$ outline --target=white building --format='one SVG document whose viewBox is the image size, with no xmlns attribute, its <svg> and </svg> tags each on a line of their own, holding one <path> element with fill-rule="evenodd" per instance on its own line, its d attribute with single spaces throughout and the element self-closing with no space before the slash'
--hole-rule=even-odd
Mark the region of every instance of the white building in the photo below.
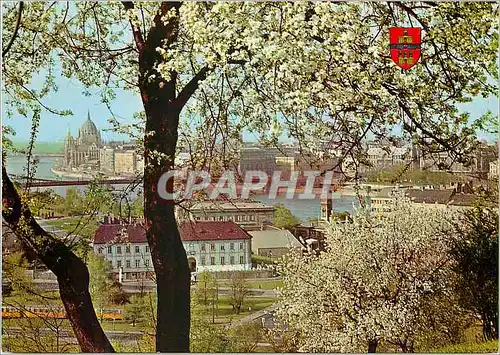
<svg viewBox="0 0 500 355">
<path fill-rule="evenodd" d="M 234 222 L 230 221 L 193 221 L 182 224 L 179 229 L 184 247 L 187 253 L 189 265 L 192 272 L 199 272 L 240 271 L 251 270 L 251 236 Z M 93 246 L 94 252 L 105 257 L 109 261 L 116 276 L 121 273 L 123 279 L 128 280 L 145 278 L 153 275 L 153 265 L 144 227 L 140 224 L 125 225 L 108 223 L 100 225 L 93 239 Z"/>
<path fill-rule="evenodd" d="M 298 240 L 290 231 L 272 228 L 264 230 L 250 231 L 249 233 L 252 237 L 251 243 L 254 254 L 267 257 L 272 257 L 277 258 L 287 254 L 291 248 L 304 249 L 303 245 Z"/>
</svg>

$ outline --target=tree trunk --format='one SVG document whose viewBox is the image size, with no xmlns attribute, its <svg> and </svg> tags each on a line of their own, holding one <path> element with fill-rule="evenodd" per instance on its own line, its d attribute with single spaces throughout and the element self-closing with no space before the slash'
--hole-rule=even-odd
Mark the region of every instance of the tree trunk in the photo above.
<svg viewBox="0 0 500 355">
<path fill-rule="evenodd" d="M 204 80 L 210 69 L 204 66 L 177 94 L 177 72 L 171 70 L 167 79 L 155 67 L 164 60 L 157 49 L 173 47 L 178 39 L 180 2 L 162 2 L 159 10 L 147 35 L 131 21 L 132 32 L 139 54 L 139 87 L 146 117 L 144 148 L 144 215 L 146 234 L 150 248 L 157 281 L 157 311 L 156 352 L 189 352 L 190 314 L 190 271 L 186 253 L 182 244 L 174 213 L 175 201 L 162 199 L 158 194 L 157 187 L 161 176 L 174 168 L 174 163 L 178 133 L 179 116 L 182 109 L 198 87 L 200 81 Z M 130 1 L 123 2 L 125 10 L 135 10 L 135 4 Z M 167 191 L 173 191 L 173 179 L 169 179 Z M 165 21 L 164 16 L 169 12 L 173 14 Z"/>
<path fill-rule="evenodd" d="M 376 353 L 377 348 L 378 344 L 378 341 L 376 340 L 369 340 L 368 343 L 368 353 Z"/>
<path fill-rule="evenodd" d="M 161 198 L 157 190 L 159 180 L 163 174 L 173 169 L 178 135 L 179 114 L 186 101 L 176 99 L 176 85 L 177 73 L 171 71 L 169 81 L 165 80 L 155 68 L 163 59 L 156 49 L 173 43 L 177 40 L 178 26 L 178 18 L 175 17 L 165 23 L 161 17 L 173 8 L 177 13 L 181 4 L 162 2 L 159 13 L 154 18 L 154 25 L 149 32 L 146 41 L 136 28 L 134 34 L 139 53 L 139 86 L 146 115 L 146 129 L 144 143 L 144 157 L 145 161 L 144 178 L 144 214 L 146 233 L 151 252 L 157 283 L 157 309 L 156 352 L 189 352 L 190 312 L 190 272 L 186 253 L 181 240 L 174 214 L 175 201 Z M 168 182 L 169 192 L 173 187 L 173 178 Z M 126 8 L 133 8 L 133 3 L 124 3 Z"/>
<path fill-rule="evenodd" d="M 174 213 L 175 201 L 162 199 L 158 193 L 158 183 L 163 174 L 173 169 L 178 134 L 177 130 L 180 112 L 172 103 L 175 93 L 175 81 L 162 85 L 158 83 L 152 85 L 146 80 L 141 88 L 143 101 L 146 113 L 146 135 L 144 146 L 145 167 L 144 174 L 144 214 L 146 233 L 151 252 L 157 283 L 157 327 L 156 350 L 160 352 L 189 352 L 190 306 L 190 272 L 186 253 L 181 240 Z M 147 74 L 151 72 L 149 64 L 140 61 L 140 65 L 144 65 L 143 71 Z M 166 190 L 173 191 L 173 179 L 169 179 Z M 165 155 L 159 164 L 157 157 L 158 153 Z"/>
<path fill-rule="evenodd" d="M 38 258 L 56 275 L 59 286 L 59 293 L 75 335 L 83 352 L 114 352 L 113 348 L 102 329 L 95 312 L 89 291 L 89 274 L 86 266 L 64 243 L 47 233 L 37 222 L 33 217 L 29 209 L 21 200 L 3 165 L 2 169 L 3 217 L 6 222 L 20 240 L 27 253 Z"/>
<path fill-rule="evenodd" d="M 144 189 L 148 206 L 145 210 L 145 218 L 147 229 L 147 235 L 156 274 L 157 286 L 157 321 L 156 350 L 160 352 L 189 352 L 190 305 L 190 281 L 187 257 L 181 241 L 174 216 L 174 204 L 166 205 L 162 202 L 155 195 L 145 178 Z"/>
</svg>

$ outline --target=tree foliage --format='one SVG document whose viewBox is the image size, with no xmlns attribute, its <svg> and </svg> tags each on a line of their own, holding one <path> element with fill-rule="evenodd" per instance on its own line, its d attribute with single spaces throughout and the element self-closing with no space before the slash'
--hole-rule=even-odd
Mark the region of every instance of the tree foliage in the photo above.
<svg viewBox="0 0 500 355">
<path fill-rule="evenodd" d="M 130 297 L 129 304 L 125 304 L 124 311 L 124 315 L 126 320 L 133 323 L 131 324 L 135 327 L 136 323 L 142 322 L 148 314 L 147 310 L 148 308 L 146 303 L 144 297 L 138 295 L 134 295 Z"/>
<path fill-rule="evenodd" d="M 454 268 L 457 274 L 456 288 L 461 306 L 480 316 L 483 330 L 483 334 L 486 340 L 498 339 L 498 228 L 499 224 L 498 211 L 479 205 L 473 209 L 465 211 L 461 220 L 455 224 L 455 237 L 452 245 L 451 254 L 456 262 Z"/>
<path fill-rule="evenodd" d="M 438 306 L 449 299 L 452 292 L 449 258 L 446 252 L 449 243 L 442 233 L 451 231 L 451 224 L 446 211 L 427 208 L 414 207 L 407 201 L 401 200 L 396 203 L 394 210 L 381 220 L 364 210 L 359 210 L 351 223 L 332 223 L 326 237 L 327 248 L 324 253 L 305 255 L 293 253 L 281 263 L 280 272 L 283 276 L 284 287 L 281 291 L 281 307 L 277 310 L 278 319 L 300 335 L 300 351 L 315 352 L 344 352 L 375 351 L 379 343 L 392 344 L 404 352 L 413 351 L 421 345 L 418 341 L 420 333 L 432 329 L 444 337 L 447 333 L 449 324 L 443 324 L 445 314 L 457 315 L 458 310 L 447 301 L 448 308 Z M 455 316 L 445 320 L 455 323 Z"/>
<path fill-rule="evenodd" d="M 357 153 L 358 149 L 349 150 L 349 136 L 355 143 L 368 132 L 384 137 L 397 124 L 415 141 L 431 152 L 444 148 L 461 157 L 471 146 L 474 130 L 483 120 L 458 112 L 455 103 L 468 102 L 475 96 L 496 94 L 491 79 L 496 77 L 496 54 L 498 40 L 496 16 L 498 9 L 494 3 L 426 3 L 422 5 L 395 3 L 309 3 L 213 4 L 181 3 L 163 8 L 158 4 L 109 3 L 96 5 L 79 2 L 64 5 L 26 4 L 15 40 L 6 56 L 3 67 L 6 83 L 8 114 L 26 114 L 35 107 L 43 107 L 43 99 L 56 90 L 55 73 L 60 70 L 63 76 L 80 80 L 87 87 L 100 87 L 103 101 L 111 105 L 117 87 L 137 91 L 146 79 L 156 84 L 174 81 L 182 103 L 191 98 L 179 127 L 183 139 L 194 143 L 198 133 L 205 137 L 201 152 L 217 137 L 239 136 L 243 128 L 258 132 L 268 141 L 273 141 L 281 131 L 310 144 L 313 150 L 319 151 L 321 138 L 331 138 L 345 155 Z M 422 28 L 424 41 L 420 63 L 409 72 L 401 73 L 389 58 L 387 35 L 390 26 L 414 25 Z M 162 35 L 166 40 L 170 31 L 176 36 L 151 49 L 157 52 L 154 65 L 145 73 L 140 74 L 136 45 L 137 33 L 145 43 L 159 10 L 164 21 L 172 26 Z M 5 38 L 12 37 L 17 25 L 18 5 L 4 2 Z M 41 67 L 46 71 L 44 84 L 36 88 L 30 86 L 31 79 Z M 57 113 L 68 114 L 65 109 L 52 109 Z M 23 66 L 18 65 L 20 56 L 24 56 Z M 470 119 L 478 124 L 467 127 Z"/>
<path fill-rule="evenodd" d="M 114 279 L 111 267 L 108 261 L 101 256 L 90 252 L 87 259 L 87 266 L 89 270 L 90 276 L 89 290 L 91 295 L 94 306 L 101 316 L 101 322 L 102 320 L 102 310 L 110 305 L 115 295 L 119 291 Z"/>
<path fill-rule="evenodd" d="M 442 171 L 413 170 L 404 165 L 398 165 L 393 167 L 384 169 L 380 171 L 368 173 L 366 178 L 368 182 L 394 183 L 399 182 L 416 184 L 421 185 L 444 185 L 459 182 L 466 182 L 466 178 Z"/>
<path fill-rule="evenodd" d="M 245 279 L 245 275 L 240 272 L 232 272 L 231 275 L 229 285 L 229 302 L 232 306 L 235 313 L 239 314 L 244 301 L 249 294 L 249 288 L 248 284 Z"/>
<path fill-rule="evenodd" d="M 145 3 L 126 2 L 78 2 L 56 3 L 39 2 L 25 3 L 3 2 L 3 56 L 2 67 L 7 118 L 19 115 L 32 118 L 35 137 L 41 109 L 59 115 L 72 114 L 66 107 L 49 107 L 44 103 L 51 93 L 57 92 L 56 75 L 79 80 L 85 88 L 83 94 L 90 95 L 92 89 L 98 88 L 102 101 L 110 107 L 117 93 L 124 89 L 140 94 L 144 108 L 133 125 L 123 126 L 113 114 L 111 120 L 118 131 L 139 135 L 144 145 L 144 216 L 148 226 L 147 233 L 158 283 L 157 351 L 187 351 L 189 347 L 189 270 L 175 220 L 173 202 L 160 201 L 154 188 L 164 172 L 173 169 L 178 141 L 201 143 L 191 145 L 204 164 L 236 150 L 226 143 L 246 130 L 256 132 L 262 141 L 275 145 L 282 132 L 299 140 L 302 149 L 314 155 L 325 152 L 323 142 L 328 140 L 343 160 L 360 156 L 362 139 L 368 134 L 382 136 L 400 126 L 406 138 L 427 152 L 446 151 L 457 161 L 466 160 L 474 145 L 475 129 L 481 126 L 483 119 L 459 112 L 456 104 L 469 101 L 476 95 L 488 96 L 497 93 L 490 77 L 495 78 L 498 41 L 497 3 L 312 3 L 308 2 L 216 3 L 179 2 Z M 403 74 L 389 58 L 388 27 L 407 25 L 422 26 L 424 39 L 420 64 Z M 82 345 L 88 338 L 100 343 L 95 349 L 109 348 L 105 340 L 75 331 Z M 62 260 L 55 250 L 53 259 Z"/>
<path fill-rule="evenodd" d="M 283 204 L 276 204 L 275 207 L 274 225 L 279 228 L 286 229 L 288 229 L 296 226 L 301 223 L 300 222 L 291 212 L 290 210 L 286 208 Z"/>
<path fill-rule="evenodd" d="M 217 288 L 217 282 L 215 278 L 210 273 L 206 272 L 199 273 L 198 279 L 196 284 L 195 297 L 198 303 L 201 304 L 206 305 L 210 302 L 214 302 L 215 300 Z"/>
</svg>

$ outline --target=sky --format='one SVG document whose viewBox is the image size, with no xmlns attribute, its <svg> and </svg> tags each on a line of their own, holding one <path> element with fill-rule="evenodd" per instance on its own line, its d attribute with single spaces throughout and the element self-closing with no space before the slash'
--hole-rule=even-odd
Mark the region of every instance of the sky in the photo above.
<svg viewBox="0 0 500 355">
<path fill-rule="evenodd" d="M 89 112 L 91 118 L 99 129 L 107 129 L 112 128 L 108 120 L 112 115 L 105 104 L 100 103 L 99 89 L 91 89 L 92 95 L 88 97 L 82 94 L 83 86 L 76 80 L 71 80 L 64 78 L 59 78 L 55 80 L 59 86 L 59 91 L 46 97 L 43 101 L 47 106 L 59 109 L 69 109 L 73 112 L 73 116 L 62 117 L 46 112 L 42 113 L 37 141 L 44 142 L 62 142 L 69 129 L 72 135 L 76 136 L 80 127 L 86 119 Z M 111 107 L 120 123 L 129 124 L 133 122 L 133 114 L 143 109 L 140 97 L 137 93 L 118 91 L 116 99 L 112 102 Z M 478 117 L 490 110 L 498 116 L 499 110 L 499 98 L 493 97 L 486 99 L 479 97 L 472 102 L 462 105 L 461 109 L 469 111 L 472 117 Z M 11 126 L 17 133 L 13 141 L 29 141 L 31 123 L 30 119 L 18 115 L 10 119 L 4 119 L 2 124 Z M 128 136 L 105 130 L 101 135 L 105 141 L 114 140 L 129 140 Z M 245 132 L 242 138 L 246 141 L 255 141 L 257 136 Z M 496 137 L 484 133 L 479 134 L 479 138 L 494 141 Z M 34 78 L 32 86 L 36 88 L 39 78 Z"/>
</svg>

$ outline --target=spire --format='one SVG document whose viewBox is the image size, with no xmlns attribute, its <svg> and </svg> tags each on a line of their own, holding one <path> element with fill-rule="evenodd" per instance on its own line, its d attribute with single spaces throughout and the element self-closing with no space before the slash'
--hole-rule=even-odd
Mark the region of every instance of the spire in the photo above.
<svg viewBox="0 0 500 355">
<path fill-rule="evenodd" d="M 89 109 L 88 111 L 88 115 L 87 120 L 90 121 L 91 121 Z"/>
</svg>

